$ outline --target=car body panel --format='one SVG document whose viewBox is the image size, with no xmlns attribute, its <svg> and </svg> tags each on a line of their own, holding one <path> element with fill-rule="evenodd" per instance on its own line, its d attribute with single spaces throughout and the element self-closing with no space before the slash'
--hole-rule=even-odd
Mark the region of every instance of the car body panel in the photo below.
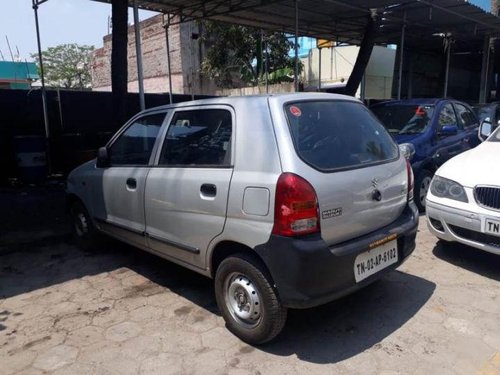
<svg viewBox="0 0 500 375">
<path fill-rule="evenodd" d="M 435 196 L 430 189 L 427 196 L 428 209 L 427 213 L 429 230 L 435 235 L 442 240 L 459 242 L 479 249 L 500 255 L 500 235 L 496 236 L 486 232 L 486 220 L 500 221 L 500 209 L 486 207 L 478 202 L 475 192 L 476 187 L 486 186 L 497 190 L 497 200 L 500 199 L 500 176 L 498 172 L 500 164 L 500 142 L 486 141 L 474 149 L 461 154 L 445 163 L 436 173 L 436 175 L 453 181 L 463 186 L 468 202 L 464 202 L 444 197 Z M 500 134 L 500 128 L 494 134 Z M 496 202 L 499 208 L 500 202 Z"/>
</svg>

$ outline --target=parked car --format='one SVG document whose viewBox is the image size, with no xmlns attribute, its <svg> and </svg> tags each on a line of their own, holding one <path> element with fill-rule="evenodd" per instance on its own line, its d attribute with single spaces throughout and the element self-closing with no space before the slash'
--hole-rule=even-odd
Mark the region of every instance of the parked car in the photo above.
<svg viewBox="0 0 500 375">
<path fill-rule="evenodd" d="M 473 149 L 451 159 L 438 169 L 433 179 L 427 197 L 427 209 L 428 227 L 435 236 L 443 240 L 458 242 L 485 251 L 500 255 L 500 176 L 498 172 L 500 164 L 500 127 L 497 127 L 484 143 Z M 480 132 L 487 136 L 492 128 L 490 122 L 482 122 Z"/>
<path fill-rule="evenodd" d="M 281 330 L 285 323 L 288 308 L 307 308 L 328 302 L 364 287 L 400 265 L 414 250 L 419 215 L 413 200 L 413 176 L 410 164 L 400 153 L 397 145 L 368 109 L 356 99 L 342 95 L 305 93 L 267 96 L 215 98 L 154 108 L 135 115 L 98 153 L 98 158 L 75 169 L 68 177 L 67 186 L 77 241 L 84 246 L 93 247 L 98 233 L 105 233 L 214 279 L 216 301 L 229 330 L 246 342 L 257 344 L 272 340 Z"/>
<path fill-rule="evenodd" d="M 399 144 L 411 143 L 414 147 L 416 153 L 410 158 L 415 177 L 415 200 L 418 207 L 421 212 L 425 211 L 425 199 L 432 177 L 437 169 L 450 158 L 476 146 L 480 142 L 476 135 L 479 122 L 476 116 L 469 106 L 465 103 L 449 99 L 412 99 L 408 100 L 389 101 L 377 104 L 371 107 L 372 112 L 376 115 Z"/>
</svg>

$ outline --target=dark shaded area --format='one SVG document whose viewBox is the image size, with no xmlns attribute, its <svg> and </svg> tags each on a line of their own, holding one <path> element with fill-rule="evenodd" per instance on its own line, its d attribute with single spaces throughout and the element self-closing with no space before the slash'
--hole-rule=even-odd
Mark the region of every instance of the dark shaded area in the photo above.
<svg viewBox="0 0 500 375">
<path fill-rule="evenodd" d="M 433 250 L 433 254 L 438 258 L 454 265 L 489 278 L 495 280 L 500 281 L 500 256 L 495 254 L 490 253 L 468 246 L 457 243 L 443 241 L 439 240 Z"/>
<path fill-rule="evenodd" d="M 335 363 L 354 356 L 377 344 L 405 324 L 422 308 L 432 295 L 436 286 L 435 284 L 419 277 L 396 271 L 377 282 L 365 288 L 354 294 L 320 307 L 306 310 L 290 310 L 287 324 L 283 332 L 276 341 L 260 349 L 277 355 L 284 356 L 296 355 L 302 360 L 315 363 Z"/>
<path fill-rule="evenodd" d="M 67 236 L 70 230 L 69 217 L 66 211 L 64 185 L 63 180 L 52 180 L 38 186 L 16 186 L 0 188 L 0 254 L 8 250 L 8 245 L 14 243 L 27 243 L 36 241 L 41 238 Z"/>
<path fill-rule="evenodd" d="M 96 148 L 104 145 L 122 124 L 115 125 L 113 116 L 114 110 L 111 93 L 107 92 L 73 91 L 65 90 L 47 90 L 49 123 L 51 133 L 50 150 L 53 173 L 66 173 L 81 163 L 94 157 Z M 43 115 L 40 90 L 10 90 L 0 89 L 0 112 L 2 116 L 0 122 L 0 185 L 11 177 L 17 177 L 19 173 L 16 167 L 15 142 L 14 136 L 35 135 L 44 135 Z M 126 97 L 126 118 L 128 119 L 140 111 L 138 94 L 129 93 Z M 146 94 L 146 105 L 150 108 L 170 103 L 168 94 Z M 191 95 L 173 95 L 173 102 L 177 103 L 191 100 Z M 208 96 L 196 96 L 195 99 L 200 99 Z"/>
</svg>

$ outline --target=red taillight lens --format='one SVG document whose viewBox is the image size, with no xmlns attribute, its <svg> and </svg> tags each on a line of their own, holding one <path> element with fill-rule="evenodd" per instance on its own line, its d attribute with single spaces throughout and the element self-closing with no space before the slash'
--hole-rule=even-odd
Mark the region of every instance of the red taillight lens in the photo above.
<svg viewBox="0 0 500 375">
<path fill-rule="evenodd" d="M 315 191 L 311 184 L 304 179 L 292 173 L 283 173 L 279 178 L 277 184 L 275 200 L 275 218 L 273 234 L 285 236 L 295 236 L 319 232 L 320 226 L 317 196 Z"/>
<path fill-rule="evenodd" d="M 407 166 L 408 186 L 408 190 L 407 197 L 408 201 L 412 200 L 414 196 L 414 177 L 412 168 L 410 163 L 407 159 L 406 161 Z"/>
</svg>

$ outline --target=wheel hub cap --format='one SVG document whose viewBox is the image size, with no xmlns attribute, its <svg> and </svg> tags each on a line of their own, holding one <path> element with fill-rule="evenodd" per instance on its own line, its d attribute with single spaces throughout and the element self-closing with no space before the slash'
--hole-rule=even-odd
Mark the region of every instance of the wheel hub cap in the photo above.
<svg viewBox="0 0 500 375">
<path fill-rule="evenodd" d="M 246 277 L 242 275 L 234 275 L 228 278 L 225 297 L 226 305 L 232 316 L 237 320 L 248 325 L 255 325 L 259 320 L 261 316 L 260 306 L 261 306 L 260 296 L 250 280 Z"/>
<path fill-rule="evenodd" d="M 88 233 L 88 225 L 87 220 L 84 214 L 80 213 L 76 215 L 75 222 L 75 229 L 78 236 L 83 236 Z"/>
</svg>

